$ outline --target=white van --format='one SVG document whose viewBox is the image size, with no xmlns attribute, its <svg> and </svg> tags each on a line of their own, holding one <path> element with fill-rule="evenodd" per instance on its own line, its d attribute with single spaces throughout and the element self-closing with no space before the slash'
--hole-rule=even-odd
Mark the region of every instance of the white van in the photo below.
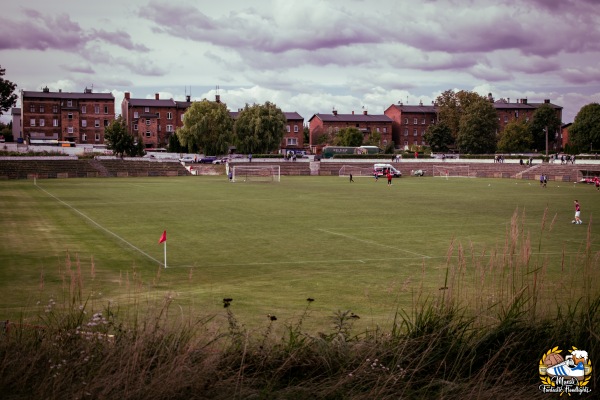
<svg viewBox="0 0 600 400">
<path fill-rule="evenodd" d="M 379 176 L 386 176 L 388 171 L 390 171 L 393 176 L 396 177 L 401 177 L 402 175 L 400 171 L 390 164 L 374 164 L 374 175 L 376 174 Z"/>
</svg>

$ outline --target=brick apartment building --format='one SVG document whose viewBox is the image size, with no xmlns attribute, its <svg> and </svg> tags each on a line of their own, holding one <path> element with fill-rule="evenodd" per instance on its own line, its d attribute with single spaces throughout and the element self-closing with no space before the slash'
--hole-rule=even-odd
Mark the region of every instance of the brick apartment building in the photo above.
<svg viewBox="0 0 600 400">
<path fill-rule="evenodd" d="M 191 103 L 188 95 L 185 102 L 179 102 L 172 99 L 161 99 L 157 92 L 154 99 L 141 99 L 131 98 L 130 93 L 126 91 L 121 106 L 121 114 L 126 122 L 128 131 L 133 135 L 142 139 L 146 148 L 163 148 L 167 146 L 170 136 L 173 135 L 177 128 L 183 126 L 183 115 Z"/>
<path fill-rule="evenodd" d="M 385 110 L 384 114 L 392 119 L 392 135 L 396 148 L 407 149 L 414 145 L 427 145 L 423 137 L 429 126 L 437 123 L 438 117 L 438 107 L 435 105 L 404 105 L 401 103 L 397 105 L 392 105 Z M 492 102 L 498 116 L 499 132 L 503 131 L 507 124 L 516 120 L 530 121 L 533 117 L 534 112 L 540 107 L 546 104 L 550 105 L 556 112 L 559 119 L 562 120 L 562 107 L 552 104 L 549 99 L 545 99 L 543 103 L 528 103 L 527 99 L 518 99 L 517 102 L 511 103 L 509 98 L 506 100 L 502 99 L 494 102 L 490 93 L 487 98 Z M 552 132 L 549 136 L 549 145 L 551 149 L 558 150 L 563 147 L 561 136 L 561 132 Z"/>
<path fill-rule="evenodd" d="M 340 129 L 349 128 L 349 127 L 356 128 L 363 133 L 365 140 L 373 132 L 378 132 L 382 136 L 378 147 L 386 147 L 392 140 L 392 119 L 386 115 L 370 115 L 366 110 L 359 114 L 352 113 L 350 114 L 338 114 L 337 110 L 333 110 L 332 114 L 314 114 L 309 120 L 309 138 L 311 150 L 314 154 L 319 151 L 317 150 L 325 144 L 319 144 L 320 138 L 324 135 L 335 136 Z"/>
<path fill-rule="evenodd" d="M 23 139 L 32 144 L 46 144 L 61 141 L 66 141 L 81 144 L 104 144 L 104 129 L 115 119 L 114 96 L 110 93 L 93 93 L 91 89 L 86 88 L 83 93 L 69 92 L 52 92 L 46 87 L 41 92 L 31 91 L 21 91 L 21 126 Z"/>
</svg>

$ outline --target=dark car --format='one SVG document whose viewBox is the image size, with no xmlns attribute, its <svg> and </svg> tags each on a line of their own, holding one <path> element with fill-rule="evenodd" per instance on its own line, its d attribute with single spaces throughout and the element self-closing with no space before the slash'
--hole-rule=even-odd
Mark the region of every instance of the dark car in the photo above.
<svg viewBox="0 0 600 400">
<path fill-rule="evenodd" d="M 201 163 L 206 163 L 211 164 L 218 158 L 215 156 L 205 156 L 198 161 Z"/>
</svg>

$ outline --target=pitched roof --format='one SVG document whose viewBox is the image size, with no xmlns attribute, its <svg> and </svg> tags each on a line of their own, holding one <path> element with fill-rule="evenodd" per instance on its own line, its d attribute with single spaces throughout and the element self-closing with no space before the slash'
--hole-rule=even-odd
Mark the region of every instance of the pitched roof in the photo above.
<svg viewBox="0 0 600 400">
<path fill-rule="evenodd" d="M 374 114 L 376 115 L 366 114 L 322 114 L 316 113 L 309 119 L 309 123 L 315 117 L 319 119 L 324 122 L 338 122 L 342 123 L 355 122 L 387 122 L 391 123 L 392 119 L 385 115 L 381 114 Z"/>
<path fill-rule="evenodd" d="M 129 105 L 132 107 L 175 107 L 175 102 L 171 99 L 166 100 L 162 99 L 129 99 Z"/>
<path fill-rule="evenodd" d="M 96 93 L 64 92 L 49 92 L 27 91 L 23 91 L 23 98 L 30 97 L 30 98 L 67 99 L 81 99 L 85 100 L 87 99 L 92 100 L 96 99 L 101 100 L 113 100 L 114 102 L 114 97 L 112 93 Z"/>
<path fill-rule="evenodd" d="M 303 120 L 304 118 L 296 112 L 284 112 L 284 114 L 286 118 L 286 120 Z"/>
<path fill-rule="evenodd" d="M 438 107 L 433 105 L 405 105 L 402 104 L 398 105 L 391 105 L 402 112 L 411 113 L 433 113 L 437 112 Z"/>
</svg>

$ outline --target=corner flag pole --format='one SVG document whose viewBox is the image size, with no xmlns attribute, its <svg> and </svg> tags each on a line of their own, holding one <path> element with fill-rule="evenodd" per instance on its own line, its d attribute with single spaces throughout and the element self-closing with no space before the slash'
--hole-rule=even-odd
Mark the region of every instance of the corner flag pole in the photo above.
<svg viewBox="0 0 600 400">
<path fill-rule="evenodd" d="M 166 240 L 167 242 L 166 229 L 161 236 L 159 240 L 159 244 L 162 243 L 164 243 L 164 268 L 167 268 L 167 251 L 166 244 L 167 246 Z"/>
</svg>

